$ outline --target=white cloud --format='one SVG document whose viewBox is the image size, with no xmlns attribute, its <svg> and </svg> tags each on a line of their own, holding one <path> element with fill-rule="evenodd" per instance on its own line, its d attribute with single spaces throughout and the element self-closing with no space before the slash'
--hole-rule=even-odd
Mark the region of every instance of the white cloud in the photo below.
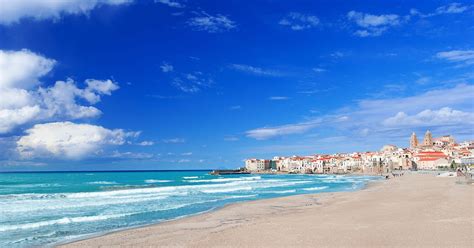
<svg viewBox="0 0 474 248">
<path fill-rule="evenodd" d="M 445 51 L 439 52 L 436 55 L 437 58 L 446 60 L 450 62 L 463 63 L 467 65 L 469 65 L 474 64 L 474 50 L 453 50 L 449 51 Z"/>
<path fill-rule="evenodd" d="M 280 126 L 259 128 L 247 131 L 246 133 L 247 137 L 250 137 L 259 140 L 263 140 L 272 138 L 282 136 L 293 134 L 299 134 L 304 133 L 316 127 L 320 124 L 320 121 L 316 120 L 315 121 L 305 122 Z"/>
<path fill-rule="evenodd" d="M 384 32 L 390 27 L 396 26 L 401 24 L 402 20 L 401 20 L 400 16 L 393 14 L 379 15 L 375 15 L 359 12 L 354 11 L 350 11 L 347 15 L 348 20 L 355 22 L 361 29 L 354 32 L 354 35 L 362 37 L 375 36 L 380 36 Z"/>
<path fill-rule="evenodd" d="M 163 63 L 160 67 L 163 73 L 164 72 L 172 72 L 174 69 L 175 68 L 171 65 L 165 62 L 163 62 Z"/>
<path fill-rule="evenodd" d="M 284 96 L 283 96 L 274 96 L 270 97 L 267 99 L 276 101 L 287 100 L 291 98 Z"/>
<path fill-rule="evenodd" d="M 460 3 L 458 3 L 454 2 L 456 3 L 451 3 L 447 5 L 442 6 L 437 8 L 436 11 L 437 14 L 455 14 L 462 13 L 469 9 L 471 7 L 469 6 L 463 5 Z"/>
<path fill-rule="evenodd" d="M 258 67 L 242 64 L 231 64 L 230 67 L 231 68 L 235 70 L 236 70 L 252 74 L 266 76 L 282 76 L 282 73 L 281 73 L 277 71 L 269 70 Z"/>
<path fill-rule="evenodd" d="M 180 163 L 187 163 L 191 161 L 190 159 L 181 159 L 176 162 Z"/>
<path fill-rule="evenodd" d="M 361 27 L 367 28 L 371 27 L 388 26 L 398 25 L 400 24 L 400 20 L 399 16 L 394 14 L 382 15 L 375 15 L 358 12 L 354 11 L 350 11 L 347 15 L 348 19 L 354 21 Z"/>
<path fill-rule="evenodd" d="M 422 18 L 432 17 L 434 16 L 450 14 L 460 14 L 465 12 L 473 7 L 473 5 L 466 5 L 459 3 L 454 2 L 449 4 L 438 7 L 434 12 L 429 13 L 425 14 L 416 9 L 411 9 L 410 11 L 410 15 L 414 16 L 418 16 Z"/>
<path fill-rule="evenodd" d="M 14 88 L 4 88 L 0 89 L 0 109 L 14 109 L 29 105 L 33 103 L 34 102 L 31 95 L 27 90 Z"/>
<path fill-rule="evenodd" d="M 179 8 L 183 8 L 185 7 L 184 4 L 181 3 L 177 1 L 167 0 L 155 0 L 155 3 L 161 3 L 166 5 L 170 7 Z"/>
<path fill-rule="evenodd" d="M 62 117 L 69 119 L 76 119 L 96 117 L 101 114 L 100 110 L 92 106 L 84 106 L 77 103 L 77 98 L 82 98 L 91 104 L 94 104 L 100 101 L 100 96 L 104 94 L 110 95 L 112 91 L 118 89 L 118 86 L 110 80 L 104 80 L 104 81 L 92 79 L 85 80 L 88 85 L 85 89 L 79 89 L 71 78 L 65 81 L 57 81 L 54 86 L 46 88 L 39 88 L 37 92 L 37 103 L 42 109 L 42 119 L 46 119 Z"/>
<path fill-rule="evenodd" d="M 101 114 L 101 111 L 92 106 L 84 106 L 78 103 L 77 99 L 83 99 L 90 104 L 95 104 L 100 101 L 102 95 L 111 95 L 111 92 L 118 89 L 118 85 L 110 80 L 103 80 L 87 79 L 85 82 L 87 86 L 82 89 L 77 87 L 76 83 L 70 79 L 63 81 L 57 81 L 53 86 L 41 88 L 40 78 L 50 71 L 51 71 L 55 63 L 54 60 L 43 57 L 27 50 L 13 51 L 4 51 L 0 50 L 0 133 L 6 133 L 11 131 L 16 127 L 32 122 L 37 122 L 46 120 L 67 119 L 75 119 L 95 117 Z"/>
<path fill-rule="evenodd" d="M 113 151 L 110 155 L 109 157 L 113 158 L 128 159 L 150 159 L 154 157 L 155 157 L 154 154 L 147 153 L 143 153 L 139 152 L 140 153 L 130 152 L 125 152 Z"/>
<path fill-rule="evenodd" d="M 198 16 L 189 19 L 187 23 L 196 30 L 201 31 L 205 31 L 211 33 L 218 33 L 231 30 L 237 27 L 236 26 L 235 22 L 231 20 L 227 17 L 223 15 L 219 14 L 213 16 L 203 11 L 198 13 L 194 13 Z"/>
<path fill-rule="evenodd" d="M 316 117 L 312 120 L 287 124 L 281 126 L 257 128 L 246 132 L 247 136 L 253 138 L 261 140 L 285 135 L 306 133 L 317 128 L 322 135 L 326 129 L 343 136 L 352 137 L 351 141 L 360 145 L 365 144 L 379 145 L 399 141 L 406 142 L 406 138 L 413 130 L 421 130 L 428 125 L 433 132 L 440 134 L 452 134 L 461 138 L 474 138 L 473 127 L 474 103 L 472 99 L 474 92 L 474 85 L 461 84 L 451 88 L 430 90 L 420 94 L 403 97 L 392 97 L 381 99 L 362 99 L 353 104 L 334 112 Z M 349 145 L 341 143 L 341 147 Z"/>
<path fill-rule="evenodd" d="M 17 126 L 22 125 L 29 122 L 34 119 L 39 115 L 40 111 L 39 106 L 26 106 L 12 110 L 10 109 L 0 109 L 0 133 L 7 133 L 13 129 Z"/>
<path fill-rule="evenodd" d="M 119 86 L 111 80 L 102 80 L 90 79 L 86 79 L 85 82 L 87 84 L 87 88 L 85 89 L 84 98 L 88 100 L 91 103 L 96 103 L 100 101 L 100 95 L 111 95 L 112 91 L 119 89 Z"/>
<path fill-rule="evenodd" d="M 393 126 L 397 127 L 402 126 L 412 126 L 416 127 L 425 126 L 450 125 L 474 125 L 474 112 L 465 112 L 457 110 L 452 109 L 448 107 L 444 107 L 436 110 L 427 109 L 413 115 L 409 115 L 404 112 L 399 112 L 394 116 L 388 118 L 383 121 L 384 125 L 389 126 Z"/>
<path fill-rule="evenodd" d="M 172 81 L 172 85 L 178 89 L 179 90 L 186 93 L 196 93 L 200 91 L 205 88 L 211 87 L 211 85 L 215 82 L 211 78 L 205 75 L 201 72 L 195 72 L 191 73 L 184 74 L 180 77 L 175 77 Z"/>
<path fill-rule="evenodd" d="M 194 153 L 190 152 L 184 152 L 186 153 L 181 153 L 182 156 L 190 156 Z"/>
<path fill-rule="evenodd" d="M 421 77 L 415 81 L 417 84 L 422 84 L 420 85 L 426 84 L 430 82 L 431 82 L 431 78 L 429 77 Z"/>
<path fill-rule="evenodd" d="M 339 51 L 335 51 L 337 52 L 334 52 L 328 55 L 331 57 L 334 58 L 341 58 L 346 56 L 348 55 L 344 53 Z"/>
<path fill-rule="evenodd" d="M 318 26 L 320 22 L 318 17 L 313 15 L 308 15 L 296 12 L 290 12 L 286 17 L 279 21 L 280 26 L 281 25 L 290 27 L 293 30 L 297 31 L 301 30 L 308 29 Z"/>
<path fill-rule="evenodd" d="M 49 164 L 42 162 L 25 161 L 9 160 L 1 160 L 0 163 L 0 167 L 41 167 L 46 166 Z"/>
<path fill-rule="evenodd" d="M 139 143 L 138 144 L 138 145 L 143 146 L 150 146 L 154 145 L 154 142 L 152 141 L 143 141 Z"/>
<path fill-rule="evenodd" d="M 93 9 L 99 6 L 106 5 L 119 5 L 132 2 L 132 0 L 61 0 L 57 1 L 53 0 L 0 0 L 0 24 L 8 25 L 11 24 L 16 23 L 23 19 L 45 20 L 50 19 L 56 20 L 65 15 L 77 15 L 81 14 L 86 15 Z"/>
<path fill-rule="evenodd" d="M 312 69 L 312 70 L 317 73 L 321 73 L 327 71 L 326 69 L 317 67 L 315 68 Z"/>
<path fill-rule="evenodd" d="M 17 142 L 17 150 L 21 157 L 29 159 L 34 158 L 55 158 L 78 159 L 95 156 L 99 150 L 106 146 L 113 145 L 121 145 L 125 143 L 127 137 L 135 136 L 135 133 L 128 133 L 120 129 L 111 130 L 98 126 L 87 124 L 77 124 L 70 122 L 52 122 L 54 123 L 38 124 L 34 125 L 31 129 L 26 130 L 26 135 L 21 137 Z"/>
<path fill-rule="evenodd" d="M 165 143 L 170 143 L 174 144 L 181 143 L 185 143 L 186 141 L 185 139 L 181 138 L 172 138 L 170 139 L 163 139 L 162 141 Z"/>
<path fill-rule="evenodd" d="M 53 60 L 24 49 L 19 51 L 8 51 L 0 50 L 0 89 L 9 88 L 18 88 L 29 89 L 39 84 L 39 78 L 45 75 L 52 70 L 56 62 Z"/>
</svg>

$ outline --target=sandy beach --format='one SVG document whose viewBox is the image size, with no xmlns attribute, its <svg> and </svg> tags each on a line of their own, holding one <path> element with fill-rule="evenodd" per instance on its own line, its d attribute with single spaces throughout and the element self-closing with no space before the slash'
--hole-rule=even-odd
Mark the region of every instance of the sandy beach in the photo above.
<svg viewBox="0 0 474 248">
<path fill-rule="evenodd" d="M 426 174 L 405 174 L 407 175 L 375 183 L 361 191 L 349 192 L 302 195 L 233 204 L 213 212 L 150 226 L 117 232 L 64 245 L 61 247 L 232 247 L 474 247 L 474 186 L 456 183 L 460 179 L 454 178 L 441 178 Z"/>
</svg>

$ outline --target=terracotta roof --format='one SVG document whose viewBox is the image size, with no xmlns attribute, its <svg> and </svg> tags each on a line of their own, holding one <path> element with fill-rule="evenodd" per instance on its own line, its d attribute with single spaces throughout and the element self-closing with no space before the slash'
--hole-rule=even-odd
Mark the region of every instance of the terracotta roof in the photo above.
<svg viewBox="0 0 474 248">
<path fill-rule="evenodd" d="M 433 155 L 441 154 L 444 155 L 444 153 L 439 151 L 424 151 L 422 152 L 417 153 L 420 155 L 422 154 Z"/>
<path fill-rule="evenodd" d="M 435 161 L 443 158 L 423 158 L 418 161 Z"/>
</svg>

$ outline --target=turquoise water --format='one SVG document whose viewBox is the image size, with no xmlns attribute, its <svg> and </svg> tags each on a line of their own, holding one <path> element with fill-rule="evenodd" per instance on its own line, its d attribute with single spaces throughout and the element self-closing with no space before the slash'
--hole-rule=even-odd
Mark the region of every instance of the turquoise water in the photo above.
<svg viewBox="0 0 474 248">
<path fill-rule="evenodd" d="M 80 238 L 88 235 L 164 221 L 211 210 L 235 202 L 299 194 L 357 190 L 365 186 L 368 181 L 381 179 L 380 177 L 327 175 L 240 175 L 218 176 L 208 175 L 208 171 L 172 171 L 162 172 L 155 171 L 151 172 L 89 172 L 33 173 L 0 173 L 0 247 L 27 247 L 50 244 Z"/>
</svg>

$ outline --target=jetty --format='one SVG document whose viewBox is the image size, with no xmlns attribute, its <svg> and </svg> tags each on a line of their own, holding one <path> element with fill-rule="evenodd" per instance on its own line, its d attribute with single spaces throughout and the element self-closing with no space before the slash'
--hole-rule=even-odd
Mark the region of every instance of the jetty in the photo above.
<svg viewBox="0 0 474 248">
<path fill-rule="evenodd" d="M 251 173 L 245 170 L 214 170 L 209 173 L 212 175 L 225 175 L 242 174 L 249 174 Z"/>
</svg>

